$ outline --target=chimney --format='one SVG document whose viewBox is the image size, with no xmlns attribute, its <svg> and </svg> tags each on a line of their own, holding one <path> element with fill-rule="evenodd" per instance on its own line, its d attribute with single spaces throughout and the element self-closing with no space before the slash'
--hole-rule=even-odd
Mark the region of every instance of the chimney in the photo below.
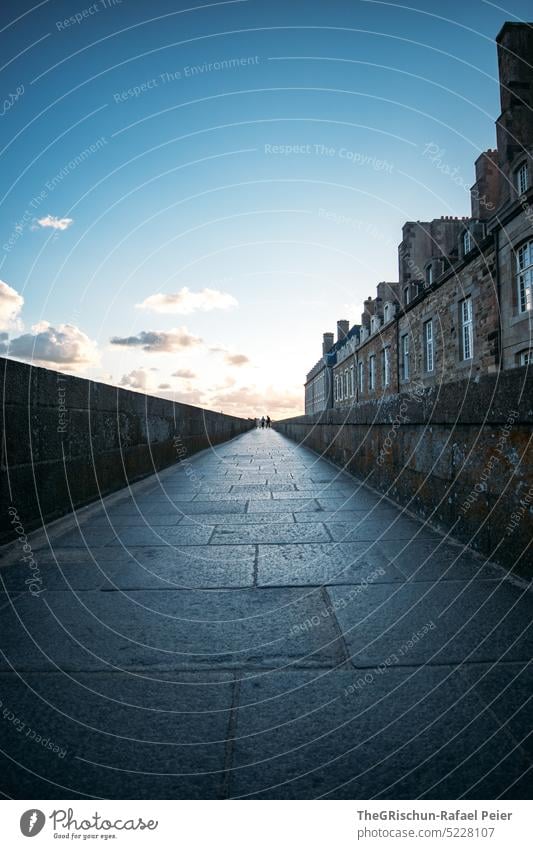
<svg viewBox="0 0 533 849">
<path fill-rule="evenodd" d="M 330 351 L 334 344 L 334 333 L 323 333 L 323 340 L 322 351 L 324 357 Z"/>
<path fill-rule="evenodd" d="M 531 57 L 533 53 L 533 29 L 531 23 L 522 23 L 506 22 L 496 38 L 498 53 L 498 61 L 500 89 L 501 113 L 496 123 L 499 166 L 503 173 L 500 203 L 513 194 L 508 188 L 514 183 L 513 172 L 520 160 L 526 157 L 531 148 L 533 133 L 533 69 L 531 63 Z"/>
<path fill-rule="evenodd" d="M 471 200 L 472 218 L 482 220 L 492 217 L 499 204 L 500 178 L 498 158 L 498 152 L 494 150 L 487 150 L 480 155 L 475 163 L 476 181 L 471 189 Z"/>
<path fill-rule="evenodd" d="M 346 338 L 349 331 L 349 321 L 345 320 L 337 320 L 337 341 L 339 342 Z"/>
</svg>

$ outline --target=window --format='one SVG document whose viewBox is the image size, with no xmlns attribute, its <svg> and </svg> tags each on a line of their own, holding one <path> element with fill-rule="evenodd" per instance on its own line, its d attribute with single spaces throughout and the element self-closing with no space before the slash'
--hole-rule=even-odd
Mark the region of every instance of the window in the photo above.
<svg viewBox="0 0 533 849">
<path fill-rule="evenodd" d="M 401 372 L 403 380 L 408 380 L 410 375 L 409 350 L 409 334 L 404 334 L 401 338 Z"/>
<path fill-rule="evenodd" d="M 390 316 L 390 305 L 391 304 L 387 303 L 384 306 L 384 323 L 388 323 Z"/>
<path fill-rule="evenodd" d="M 410 301 L 410 288 L 411 287 L 407 286 L 404 289 L 404 305 L 408 305 Z"/>
<path fill-rule="evenodd" d="M 379 329 L 380 325 L 380 321 L 379 316 L 372 316 L 371 321 L 371 333 L 375 332 Z"/>
<path fill-rule="evenodd" d="M 527 191 L 529 185 L 528 162 L 523 162 L 519 167 L 516 172 L 516 185 L 519 196 L 523 194 Z"/>
<path fill-rule="evenodd" d="M 426 268 L 425 272 L 426 284 L 427 286 L 431 286 L 433 281 L 433 268 L 432 264 L 429 264 Z"/>
<path fill-rule="evenodd" d="M 364 365 L 362 361 L 361 360 L 358 364 L 358 374 L 359 392 L 362 394 L 364 390 Z"/>
<path fill-rule="evenodd" d="M 470 296 L 460 302 L 461 331 L 462 351 L 462 360 L 468 360 L 473 358 L 473 324 L 472 301 Z"/>
<path fill-rule="evenodd" d="M 369 358 L 369 366 L 368 385 L 369 391 L 375 390 L 375 355 L 371 355 Z"/>
<path fill-rule="evenodd" d="M 519 353 L 518 358 L 519 365 L 524 366 L 524 365 L 533 364 L 533 349 L 529 348 Z"/>
<path fill-rule="evenodd" d="M 382 385 L 385 387 L 390 384 L 390 349 L 391 348 L 387 347 L 383 349 L 381 356 L 382 358 Z"/>
<path fill-rule="evenodd" d="M 532 309 L 533 305 L 533 240 L 521 246 L 517 252 L 518 293 L 518 298 L 519 312 L 524 312 Z"/>
<path fill-rule="evenodd" d="M 425 370 L 428 372 L 432 372 L 434 368 L 434 353 L 433 330 L 433 324 L 432 320 L 424 322 L 424 360 Z"/>
<path fill-rule="evenodd" d="M 348 398 L 350 394 L 349 387 L 349 371 L 346 367 L 344 374 L 344 398 Z"/>
<path fill-rule="evenodd" d="M 464 255 L 466 255 L 473 249 L 474 245 L 472 235 L 470 230 L 466 230 L 463 235 L 463 243 Z"/>
<path fill-rule="evenodd" d="M 355 367 L 353 364 L 350 368 L 350 394 L 352 397 L 355 396 Z"/>
<path fill-rule="evenodd" d="M 334 381 L 334 401 L 337 402 L 338 398 L 338 378 L 339 377 L 335 376 Z"/>
</svg>

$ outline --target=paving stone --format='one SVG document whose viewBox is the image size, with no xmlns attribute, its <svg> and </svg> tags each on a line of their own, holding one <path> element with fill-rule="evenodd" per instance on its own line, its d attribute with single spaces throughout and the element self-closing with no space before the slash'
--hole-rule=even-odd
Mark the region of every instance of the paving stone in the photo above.
<svg viewBox="0 0 533 849">
<path fill-rule="evenodd" d="M 404 581 L 404 577 L 375 546 L 365 550 L 353 543 L 328 544 L 260 545 L 257 562 L 258 576 L 258 585 L 263 586 L 348 584 L 362 585 L 371 582 L 391 582 Z"/>
<path fill-rule="evenodd" d="M 368 540 L 387 541 L 404 541 L 411 540 L 415 534 L 417 540 L 442 540 L 441 536 L 428 526 L 420 525 L 401 517 L 392 519 L 387 515 L 381 519 L 376 516 L 368 519 L 362 515 L 354 522 L 345 523 L 337 521 L 327 523 L 327 528 L 334 541 Z"/>
<path fill-rule="evenodd" d="M 237 500 L 239 501 L 218 502 L 215 508 L 212 502 L 206 501 L 193 501 L 179 508 L 183 516 L 191 516 L 193 515 L 218 513 L 231 514 L 244 513 L 248 504 L 246 500 Z"/>
<path fill-rule="evenodd" d="M 13 674 L 0 675 L 3 704 L 17 719 L 0 723 L 0 747 L 5 752 L 0 786 L 3 792 L 14 798 L 127 798 L 220 798 L 225 761 L 225 742 L 233 695 L 232 677 L 223 673 L 209 672 L 194 674 L 181 672 L 171 677 L 159 674 L 158 679 L 115 673 L 77 673 L 74 677 L 56 673 L 23 675 L 23 680 Z M 39 739 L 50 741 L 49 749 Z"/>
<path fill-rule="evenodd" d="M 322 628 L 309 633 L 296 629 L 299 624 L 315 617 L 327 618 L 325 598 L 319 593 L 303 593 L 298 589 L 168 590 L 164 591 L 143 591 L 119 592 L 89 591 L 72 596 L 63 592 L 47 591 L 41 599 L 19 597 L 14 601 L 15 613 L 11 607 L 0 610 L 0 625 L 7 636 L 2 647 L 7 660 L 0 661 L 4 670 L 9 661 L 19 670 L 49 669 L 51 660 L 62 670 L 129 669 L 152 670 L 216 668 L 275 667 L 293 665 L 312 666 L 333 666 L 345 660 L 344 648 L 331 618 Z"/>
<path fill-rule="evenodd" d="M 398 516 L 398 512 L 395 508 L 377 507 L 371 509 L 371 513 L 367 509 L 330 511 L 322 510 L 320 517 L 320 521 L 327 523 L 349 523 L 353 526 L 359 523 L 366 517 L 377 518 L 393 519 Z M 316 521 L 316 517 L 314 517 L 308 513 L 296 513 L 295 520 L 299 523 L 311 521 Z"/>
<path fill-rule="evenodd" d="M 295 523 L 294 514 L 290 513 L 283 513 L 272 512 L 268 513 L 221 514 L 217 513 L 185 517 L 181 520 L 183 525 L 187 525 L 200 523 L 204 523 L 210 526 L 231 524 L 229 525 L 236 525 L 286 523 Z"/>
<path fill-rule="evenodd" d="M 476 697 L 465 693 L 464 682 L 456 668 L 448 666 L 411 669 L 390 668 L 369 673 L 366 680 L 354 673 L 337 670 L 275 672 L 250 676 L 241 682 L 230 787 L 231 798 L 258 798 L 417 799 L 495 798 L 528 768 L 525 756 L 512 754 L 513 745 L 490 714 L 480 712 Z"/>
<path fill-rule="evenodd" d="M 531 617 L 531 594 L 507 583 L 477 580 L 470 583 L 454 581 L 432 583 L 374 584 L 338 610 L 337 617 L 355 666 L 360 667 L 382 663 L 391 655 L 399 655 L 401 662 L 412 664 L 449 662 L 453 663 L 507 660 L 526 661 L 533 651 L 533 628 L 529 628 Z M 334 604 L 342 598 L 342 588 L 332 587 L 327 590 Z"/>
<path fill-rule="evenodd" d="M 251 500 L 248 506 L 248 513 L 259 512 L 268 512 L 273 511 L 286 512 L 288 508 L 287 503 L 276 500 L 268 501 L 264 500 L 259 503 L 253 500 Z M 315 512 L 319 512 L 321 509 L 316 500 L 312 499 L 302 499 L 294 500 L 290 499 L 290 508 L 291 512 L 308 511 Z"/>
<path fill-rule="evenodd" d="M 501 573 L 461 546 L 448 544 L 441 536 L 432 541 L 418 538 L 416 540 L 397 542 L 381 541 L 381 546 L 384 552 L 410 581 L 467 580 L 478 578 L 501 580 Z"/>
<path fill-rule="evenodd" d="M 144 527 L 116 529 L 114 536 L 108 544 L 110 546 L 122 545 L 127 546 L 146 546 L 201 545 L 207 544 L 212 534 L 212 529 L 207 526 L 198 525 L 192 526 L 185 526 L 181 525 L 167 527 L 159 526 L 152 528 Z"/>
<path fill-rule="evenodd" d="M 254 569 L 256 557 L 256 546 L 197 546 L 192 550 L 188 547 L 179 549 L 156 547 L 132 547 L 128 550 L 129 558 L 101 564 L 101 589 L 111 589 L 134 590 L 138 589 L 203 588 L 245 587 L 254 585 Z"/>
<path fill-rule="evenodd" d="M 256 524 L 236 527 L 228 525 L 216 527 L 211 540 L 211 544 L 262 543 L 268 543 L 285 544 L 297 542 L 329 542 L 330 538 L 324 526 L 320 523 L 300 524 L 294 523 L 290 524 Z"/>
</svg>

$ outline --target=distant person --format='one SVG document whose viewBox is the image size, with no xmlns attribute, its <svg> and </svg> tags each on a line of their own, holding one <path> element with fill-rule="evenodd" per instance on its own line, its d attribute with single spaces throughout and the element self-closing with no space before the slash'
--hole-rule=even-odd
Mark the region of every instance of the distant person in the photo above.
<svg viewBox="0 0 533 849">
<path fill-rule="evenodd" d="M 271 427 L 271 420 L 269 416 L 267 415 L 266 421 L 268 429 L 269 428 Z"/>
<path fill-rule="evenodd" d="M 261 421 L 261 428 L 264 428 L 265 426 L 265 418 L 266 417 L 262 416 Z"/>
</svg>

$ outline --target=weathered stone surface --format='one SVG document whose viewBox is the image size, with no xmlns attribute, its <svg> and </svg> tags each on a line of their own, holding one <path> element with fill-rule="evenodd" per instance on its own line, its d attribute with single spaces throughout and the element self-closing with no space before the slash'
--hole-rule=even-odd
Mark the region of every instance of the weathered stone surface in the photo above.
<svg viewBox="0 0 533 849">
<path fill-rule="evenodd" d="M 405 395 L 389 395 L 355 405 L 348 411 L 330 410 L 313 416 L 290 419 L 274 424 L 278 431 L 328 457 L 336 463 L 441 530 L 450 530 L 454 535 L 486 556 L 521 574 L 533 575 L 533 560 L 528 550 L 533 527 L 533 458 L 531 436 L 533 421 L 533 375 L 520 368 L 494 375 L 484 375 L 478 381 L 464 380 L 427 388 L 414 400 Z M 357 510 L 356 499 L 332 499 L 325 493 L 314 495 L 325 510 Z"/>
<path fill-rule="evenodd" d="M 9 487 L 3 487 L 0 499 L 0 543 L 13 538 L 14 534 L 7 512 L 9 506 L 15 507 L 26 532 L 70 511 L 72 507 L 85 504 L 210 446 L 226 441 L 249 429 L 254 422 L 109 386 L 0 358 L 0 386 L 5 432 L 2 448 L 1 472 L 9 479 Z"/>
</svg>

